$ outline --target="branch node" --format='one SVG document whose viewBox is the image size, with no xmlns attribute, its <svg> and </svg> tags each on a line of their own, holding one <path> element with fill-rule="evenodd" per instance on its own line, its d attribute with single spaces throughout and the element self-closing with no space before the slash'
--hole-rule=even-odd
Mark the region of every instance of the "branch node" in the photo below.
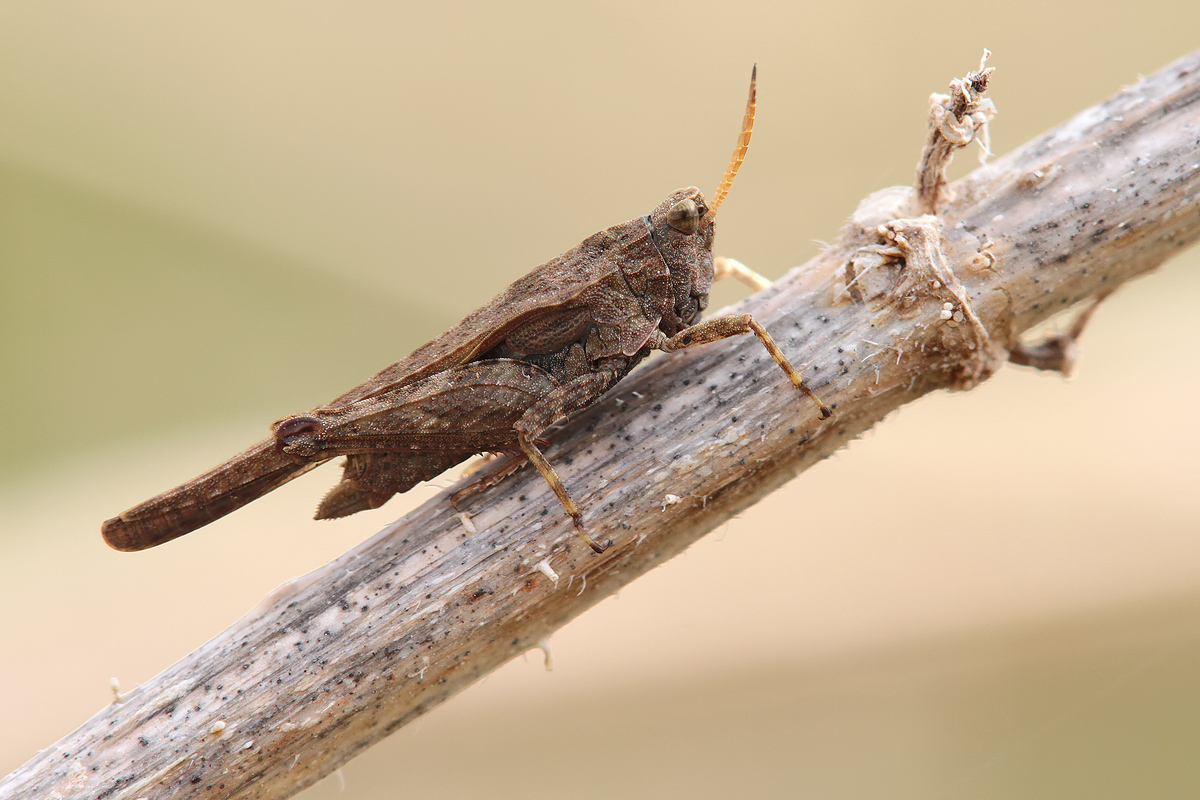
<svg viewBox="0 0 1200 800">
<path fill-rule="evenodd" d="M 945 324 L 939 334 L 940 345 L 948 354 L 958 352 L 962 366 L 956 373 L 954 388 L 969 389 L 992 374 L 1007 358 L 1007 349 L 995 343 L 981 320 L 967 291 L 951 267 L 943 247 L 943 240 L 936 217 L 927 215 L 917 218 L 893 220 L 881 229 L 881 233 L 894 244 L 894 251 L 881 251 L 886 255 L 895 255 L 903 264 L 902 280 L 891 293 L 892 300 L 901 307 L 913 305 L 926 296 L 943 302 L 938 317 Z M 966 323 L 973 334 L 963 338 L 956 330 L 960 323 Z"/>
</svg>

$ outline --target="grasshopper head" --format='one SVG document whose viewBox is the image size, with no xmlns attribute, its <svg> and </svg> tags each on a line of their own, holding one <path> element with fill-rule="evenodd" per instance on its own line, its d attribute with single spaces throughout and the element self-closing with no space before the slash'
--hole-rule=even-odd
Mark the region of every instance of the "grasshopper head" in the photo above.
<svg viewBox="0 0 1200 800">
<path fill-rule="evenodd" d="M 708 301 L 708 296 L 714 273 L 712 252 L 716 213 L 726 196 L 747 152 L 753 127 L 756 105 L 756 65 L 752 72 L 749 93 L 742 127 L 729 165 L 711 202 L 707 202 L 699 189 L 692 187 L 676 191 L 657 207 L 650 217 L 653 237 L 670 271 L 674 306 L 662 317 L 659 328 L 669 336 L 697 322 Z"/>
<path fill-rule="evenodd" d="M 659 326 L 668 336 L 698 321 L 708 302 L 709 291 L 713 278 L 713 240 L 715 227 L 713 215 L 709 213 L 708 203 L 699 189 L 692 187 L 675 191 L 654 209 L 650 216 L 652 236 L 670 272 L 673 305 L 663 316 Z"/>
</svg>

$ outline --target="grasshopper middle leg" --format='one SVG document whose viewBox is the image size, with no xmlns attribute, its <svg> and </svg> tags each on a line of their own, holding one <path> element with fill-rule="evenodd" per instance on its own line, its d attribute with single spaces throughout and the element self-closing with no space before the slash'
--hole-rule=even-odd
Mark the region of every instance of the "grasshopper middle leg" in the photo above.
<svg viewBox="0 0 1200 800">
<path fill-rule="evenodd" d="M 514 426 L 518 436 L 518 444 L 524 454 L 548 483 L 570 517 L 580 537 L 597 553 L 603 553 L 612 542 L 600 543 L 588 535 L 582 523 L 582 515 L 576 503 L 567 491 L 560 478 L 537 446 L 536 437 L 553 423 L 577 410 L 588 406 L 621 376 L 617 373 L 601 371 L 580 376 L 541 399 L 528 408 Z"/>
</svg>

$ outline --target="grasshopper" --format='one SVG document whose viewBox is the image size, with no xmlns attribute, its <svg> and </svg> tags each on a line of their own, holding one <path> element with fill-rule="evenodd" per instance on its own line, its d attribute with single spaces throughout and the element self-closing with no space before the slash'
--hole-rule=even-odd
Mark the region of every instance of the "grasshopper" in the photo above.
<svg viewBox="0 0 1200 800">
<path fill-rule="evenodd" d="M 832 414 L 806 384 L 763 327 L 749 313 L 700 321 L 714 276 L 713 241 L 716 215 L 748 150 L 756 103 L 755 69 L 741 132 L 731 162 L 711 202 L 695 187 L 674 191 L 649 214 L 603 230 L 516 281 L 495 299 L 413 353 L 327 404 L 273 423 L 271 437 L 196 478 L 102 523 L 105 541 L 117 550 L 140 550 L 172 540 L 221 517 L 336 456 L 345 456 L 342 478 L 317 507 L 316 519 L 337 518 L 372 508 L 478 453 L 508 453 L 514 456 L 505 475 L 528 460 L 544 476 L 584 541 L 599 553 L 607 547 L 587 534 L 580 509 L 539 447 L 538 436 L 554 423 L 592 404 L 655 349 L 670 352 L 740 334 L 755 333 L 793 385 L 815 401 L 823 419 Z"/>
</svg>

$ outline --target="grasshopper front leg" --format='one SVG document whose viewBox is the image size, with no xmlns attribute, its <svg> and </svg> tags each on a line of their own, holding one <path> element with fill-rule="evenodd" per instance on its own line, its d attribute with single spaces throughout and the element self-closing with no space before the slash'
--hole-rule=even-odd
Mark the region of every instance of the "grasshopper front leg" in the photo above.
<svg viewBox="0 0 1200 800">
<path fill-rule="evenodd" d="M 658 342 L 655 346 L 666 352 L 672 352 L 693 346 L 710 343 L 730 336 L 754 333 L 775 361 L 785 373 L 794 386 L 806 394 L 817 404 L 822 419 L 828 419 L 833 413 L 805 383 L 802 377 L 786 357 L 763 326 L 750 313 L 715 318 L 698 323 Z"/>
</svg>

